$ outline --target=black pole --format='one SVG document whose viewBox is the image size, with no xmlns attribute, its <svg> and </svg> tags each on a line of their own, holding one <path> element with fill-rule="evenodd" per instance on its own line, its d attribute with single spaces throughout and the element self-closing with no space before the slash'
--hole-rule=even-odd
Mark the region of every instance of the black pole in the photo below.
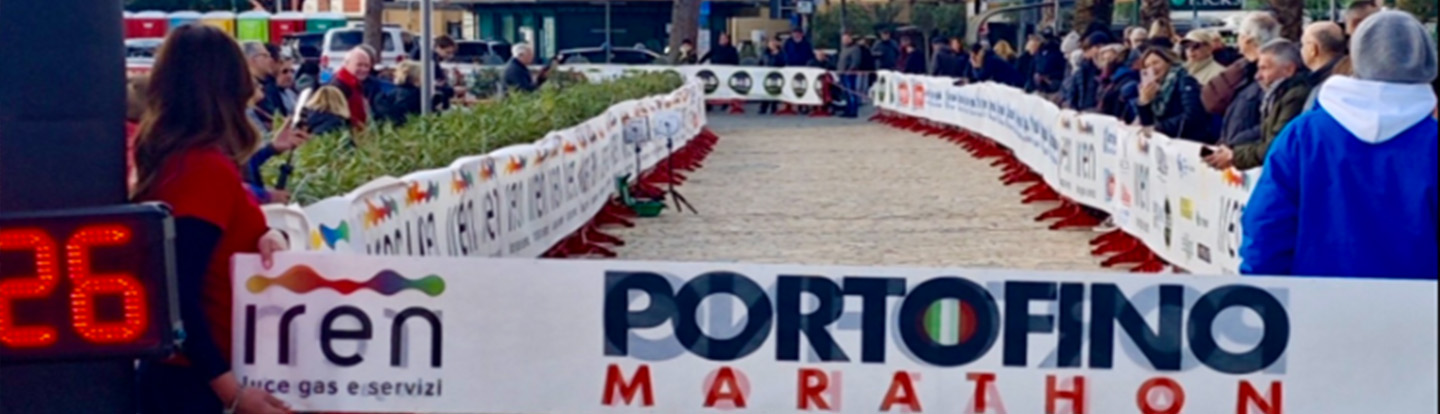
<svg viewBox="0 0 1440 414">
<path fill-rule="evenodd" d="M 121 2 L 86 0 L 0 0 L 0 38 L 13 47 L 0 47 L 0 79 L 10 80 L 0 91 L 0 211 L 13 212 L 120 204 L 126 202 L 124 110 L 124 58 Z M 133 360 L 42 363 L 16 363 L 0 367 L 0 413 L 135 413 Z"/>
</svg>

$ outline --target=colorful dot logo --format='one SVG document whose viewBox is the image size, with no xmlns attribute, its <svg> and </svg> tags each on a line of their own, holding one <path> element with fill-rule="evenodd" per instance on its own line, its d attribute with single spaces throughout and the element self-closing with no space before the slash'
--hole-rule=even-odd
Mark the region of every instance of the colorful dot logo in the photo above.
<svg viewBox="0 0 1440 414">
<path fill-rule="evenodd" d="M 295 293 L 302 294 L 321 289 L 328 289 L 347 295 L 362 289 L 367 289 L 386 296 L 391 296 L 406 290 L 415 290 L 431 297 L 437 297 L 445 291 L 445 282 L 437 275 L 430 275 L 412 280 L 407 278 L 395 271 L 387 269 L 383 270 L 364 282 L 348 280 L 327 280 L 312 268 L 306 265 L 297 265 L 288 269 L 277 277 L 268 277 L 261 275 L 253 275 L 246 282 L 246 289 L 252 293 L 260 293 L 273 286 L 282 287 Z"/>
</svg>

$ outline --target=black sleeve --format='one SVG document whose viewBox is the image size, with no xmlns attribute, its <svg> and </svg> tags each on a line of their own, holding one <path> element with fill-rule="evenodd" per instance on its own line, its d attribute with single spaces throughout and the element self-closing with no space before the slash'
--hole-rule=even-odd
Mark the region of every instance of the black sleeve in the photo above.
<svg viewBox="0 0 1440 414">
<path fill-rule="evenodd" d="M 207 381 L 230 371 L 227 354 L 223 356 L 211 330 L 211 324 L 206 318 L 202 301 L 203 290 L 208 266 L 221 237 L 221 229 L 210 222 L 192 217 L 177 217 L 175 221 L 176 234 L 175 245 L 177 270 L 178 290 L 184 334 L 182 353 Z"/>
</svg>

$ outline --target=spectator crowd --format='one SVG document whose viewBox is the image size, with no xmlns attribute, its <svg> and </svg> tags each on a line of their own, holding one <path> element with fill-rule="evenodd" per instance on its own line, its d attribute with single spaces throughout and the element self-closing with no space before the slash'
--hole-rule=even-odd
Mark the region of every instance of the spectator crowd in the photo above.
<svg viewBox="0 0 1440 414">
<path fill-rule="evenodd" d="M 1099 24 L 1061 36 L 1048 28 L 1027 37 L 1019 51 L 1003 40 L 965 45 L 960 38 L 931 38 L 927 49 L 921 36 L 883 31 L 863 39 L 844 33 L 837 63 L 814 51 L 799 32 L 768 41 L 759 63 L 766 66 L 813 66 L 837 71 L 843 89 L 851 94 L 845 114 L 851 116 L 875 69 L 953 78 L 956 85 L 986 81 L 1008 85 L 1045 97 L 1065 109 L 1109 115 L 1142 128 L 1142 137 L 1158 134 L 1201 144 L 1203 163 L 1218 171 L 1254 170 L 1258 177 L 1243 217 L 1244 245 L 1241 249 L 1243 273 L 1437 278 L 1437 197 L 1436 94 L 1436 39 L 1413 15 L 1380 7 L 1373 0 L 1354 0 L 1347 4 L 1343 21 L 1319 21 L 1306 25 L 1298 39 L 1283 38 L 1281 22 L 1268 11 L 1246 14 L 1230 44 L 1214 29 L 1194 29 L 1180 35 L 1168 21 L 1158 20 L 1149 27 L 1131 27 L 1117 33 Z M 774 103 L 765 103 L 760 112 L 774 111 Z"/>
</svg>

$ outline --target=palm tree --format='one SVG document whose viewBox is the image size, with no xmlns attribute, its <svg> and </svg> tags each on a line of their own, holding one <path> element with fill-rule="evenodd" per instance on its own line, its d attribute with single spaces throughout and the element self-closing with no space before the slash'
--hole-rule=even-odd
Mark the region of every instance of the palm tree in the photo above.
<svg viewBox="0 0 1440 414">
<path fill-rule="evenodd" d="M 1114 4 L 1113 0 L 1076 0 L 1076 7 L 1073 18 L 1073 29 L 1079 31 L 1084 31 L 1088 29 L 1092 23 L 1099 23 L 1108 29 L 1111 25 L 1114 12 Z"/>
<path fill-rule="evenodd" d="M 698 34 L 700 0 L 673 0 L 671 29 L 668 44 L 672 60 L 678 59 L 681 44 L 684 39 L 694 39 Z"/>
<path fill-rule="evenodd" d="M 365 44 L 369 45 L 377 51 L 384 51 L 382 40 L 383 33 L 382 29 L 383 21 L 383 0 L 366 0 L 364 14 L 364 31 L 363 38 Z M 380 62 L 372 62 L 377 64 Z"/>
<path fill-rule="evenodd" d="M 1270 4 L 1272 8 L 1277 21 L 1280 23 L 1282 36 L 1293 41 L 1299 41 L 1303 30 L 1305 8 L 1305 4 L 1304 0 L 1270 0 Z"/>
<path fill-rule="evenodd" d="M 1170 20 L 1170 5 L 1169 0 L 1142 0 L 1141 11 L 1141 19 L 1142 27 L 1150 27 L 1155 20 Z"/>
</svg>

